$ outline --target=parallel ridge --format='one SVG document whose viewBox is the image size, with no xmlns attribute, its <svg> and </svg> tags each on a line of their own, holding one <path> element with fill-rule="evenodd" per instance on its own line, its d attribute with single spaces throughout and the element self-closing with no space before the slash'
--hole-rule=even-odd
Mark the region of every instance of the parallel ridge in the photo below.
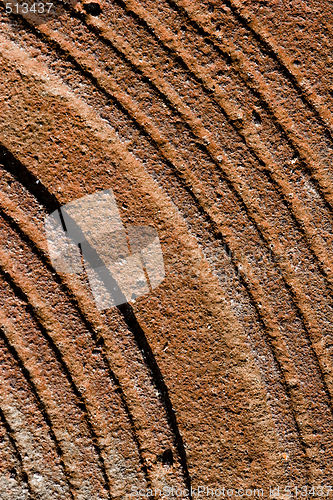
<svg viewBox="0 0 333 500">
<path fill-rule="evenodd" d="M 30 286 L 8 256 L 8 245 L 5 254 L 1 253 L 1 268 L 13 291 L 4 283 L 2 289 L 4 314 L 0 315 L 0 323 L 4 337 L 9 344 L 32 387 L 32 391 L 42 407 L 44 415 L 73 491 L 74 496 L 91 494 L 86 491 L 88 479 L 92 471 L 95 484 L 99 480 L 105 486 L 94 492 L 97 498 L 113 498 L 119 475 L 115 466 L 119 460 L 112 450 L 126 446 L 126 452 L 121 451 L 120 456 L 125 457 L 134 443 L 139 454 L 134 463 L 140 463 L 143 473 L 139 472 L 142 482 L 145 476 L 148 485 L 163 488 L 163 479 L 167 471 L 163 470 L 163 452 L 169 451 L 175 462 L 173 471 L 169 471 L 170 480 L 176 485 L 181 479 L 177 473 L 177 455 L 164 410 L 152 381 L 151 386 L 147 385 L 150 375 L 138 348 L 118 316 L 114 316 L 114 329 L 122 327 L 127 353 L 114 339 L 101 321 L 85 284 L 67 276 L 61 276 L 68 294 L 75 297 L 75 303 L 81 312 L 83 324 L 92 334 L 94 343 L 90 350 L 93 356 L 91 361 L 105 359 L 104 372 L 88 365 L 87 370 L 96 374 L 99 381 L 99 389 L 96 379 L 92 386 L 90 378 L 80 373 L 79 366 L 87 366 L 87 361 L 73 365 L 80 343 L 78 335 L 71 351 L 71 362 L 66 357 L 66 351 L 72 348 L 63 335 L 61 340 L 54 336 L 61 327 L 59 320 L 63 314 L 55 319 L 47 303 L 37 296 L 39 278 L 34 276 Z M 29 220 L 12 198 L 13 186 L 19 187 L 15 178 L 9 176 L 10 188 L 5 186 L 11 197 L 2 192 L 0 205 L 4 218 L 2 222 L 2 241 L 9 241 L 11 249 L 20 248 L 19 253 L 24 255 L 25 275 L 29 275 L 44 264 L 41 274 L 43 283 L 48 273 L 48 301 L 53 308 L 62 295 L 61 288 L 50 277 L 51 270 L 44 235 Z M 17 326 L 20 321 L 20 334 L 9 318 L 14 313 L 15 303 L 21 295 L 31 306 L 32 319 L 18 309 L 15 315 Z M 122 446 L 106 444 L 110 437 L 97 436 L 95 424 L 99 420 L 101 430 L 118 434 L 120 425 Z M 108 384 L 116 384 L 116 389 L 109 390 L 116 402 L 110 403 L 100 384 L 103 375 Z M 109 420 L 107 425 L 99 415 L 102 400 L 107 413 L 112 412 L 114 424 Z M 60 403 L 71 423 L 65 430 L 61 417 L 56 410 Z M 152 459 L 156 464 L 156 452 L 160 454 L 161 465 L 148 472 Z M 131 364 L 136 365 L 135 380 L 131 376 L 126 366 L 132 357 Z M 152 420 L 151 408 L 159 408 L 159 418 Z M 74 320 L 75 314 L 68 309 L 65 315 L 67 328 L 69 317 Z M 84 491 L 79 491 L 80 479 L 85 476 Z M 111 365 L 121 378 L 121 386 L 111 369 Z M 133 393 L 133 386 L 141 389 L 141 397 Z M 94 404 L 92 393 L 88 394 L 89 386 L 98 398 Z M 78 315 L 76 326 L 71 328 L 77 334 L 79 330 Z M 125 407 L 126 415 L 122 416 L 123 410 L 116 409 L 116 405 Z M 135 473 L 128 485 L 134 486 L 133 482 L 137 473 L 135 465 Z M 43 335 L 50 344 L 48 354 Z M 84 391 L 80 387 L 77 376 L 81 377 Z M 84 401 L 86 397 L 92 406 L 90 410 Z M 70 305 L 65 306 L 63 297 L 61 309 L 66 310 Z M 105 461 L 104 456 L 112 461 L 108 467 Z M 34 319 L 40 329 L 40 333 L 33 325 Z M 43 352 L 44 364 L 37 353 Z M 82 436 L 88 437 L 87 444 L 83 443 Z M 77 420 L 77 413 L 83 411 L 81 418 Z M 37 256 L 31 253 L 33 247 L 37 252 Z M 41 334 L 38 351 L 36 345 Z M 134 433 L 125 438 L 128 431 Z M 89 359 L 89 354 L 85 354 L 84 359 Z M 130 420 L 126 424 L 123 416 Z M 50 298 L 51 288 L 54 299 Z M 30 339 L 34 329 L 36 334 Z M 69 441 L 71 449 L 66 449 Z M 55 393 L 57 402 L 55 406 L 54 398 Z M 55 366 L 51 373 L 52 362 Z M 132 473 L 127 465 L 125 469 Z M 13 292 L 18 294 L 16 300 Z M 19 231 L 14 233 L 11 228 Z M 89 444 L 89 434 L 92 440 Z M 155 455 L 149 450 L 155 450 Z"/>
<path fill-rule="evenodd" d="M 13 431 L 3 412 L 0 412 L 1 423 L 0 428 L 0 441 L 1 473 L 0 485 L 2 498 L 5 500 L 12 498 L 13 492 L 17 498 L 22 500 L 31 499 L 31 489 L 26 475 L 23 468 L 22 458 L 18 449 L 17 448 L 15 438 L 13 438 Z"/>
<path fill-rule="evenodd" d="M 26 479 L 29 491 L 33 497 L 39 495 L 47 498 L 47 494 L 51 494 L 56 498 L 71 498 L 58 458 L 52 439 L 48 432 L 39 408 L 33 400 L 33 396 L 26 386 L 26 382 L 12 360 L 4 342 L 2 341 L 1 349 L 3 362 L 1 372 L 2 392 L 1 396 L 2 404 L 2 414 L 9 432 L 15 445 L 17 457 L 21 459 L 22 474 Z"/>
<path fill-rule="evenodd" d="M 324 105 L 320 96 L 316 93 L 314 89 L 309 86 L 303 74 L 284 52 L 282 47 L 280 47 L 274 38 L 263 25 L 258 22 L 244 6 L 241 1 L 227 0 L 225 3 L 230 6 L 238 17 L 259 39 L 262 44 L 273 56 L 278 61 L 302 96 L 304 96 L 310 105 L 316 112 L 321 120 L 327 127 L 331 134 L 333 130 L 333 118 L 328 108 Z"/>
<path fill-rule="evenodd" d="M 147 167 L 173 200 L 211 260 L 212 267 L 223 282 L 227 273 L 230 295 L 238 293 L 250 304 L 257 330 L 276 364 L 289 406 L 291 427 L 295 430 L 291 442 L 297 442 L 310 484 L 330 478 L 332 453 L 333 375 L 331 344 L 333 266 L 331 209 L 333 198 L 332 184 L 325 157 L 331 143 L 332 118 L 313 91 L 306 86 L 294 66 L 289 63 L 270 35 L 252 19 L 238 1 L 227 2 L 237 16 L 231 22 L 232 12 L 214 20 L 227 28 L 241 18 L 255 35 L 251 41 L 256 46 L 258 38 L 287 72 L 279 74 L 288 93 L 295 89 L 292 112 L 289 100 L 281 97 L 277 86 L 265 77 L 265 65 L 271 63 L 261 45 L 257 47 L 261 62 L 255 65 L 247 55 L 239 34 L 239 47 L 211 27 L 211 14 L 195 3 L 181 0 L 160 3 L 125 0 L 108 6 L 99 20 L 67 5 L 57 7 L 62 16 L 62 25 L 38 24 L 32 15 L 24 15 L 24 28 L 30 34 L 25 43 L 32 50 L 48 49 L 42 57 L 51 66 L 55 60 L 61 69 L 61 55 L 71 61 L 66 84 L 71 85 L 69 75 L 80 79 L 94 96 L 80 95 L 93 104 L 111 124 L 121 115 L 126 125 L 131 148 L 140 156 L 144 154 L 138 143 L 142 140 L 153 158 Z M 86 387 L 84 374 L 77 368 L 83 361 L 73 361 L 73 345 L 66 345 L 62 327 L 51 313 L 48 305 L 41 301 L 33 283 L 28 286 L 19 271 L 5 249 L 0 256 L 4 277 L 14 290 L 30 303 L 29 317 L 52 339 L 63 360 L 60 370 L 68 371 L 69 388 L 77 397 L 76 405 L 82 406 L 86 428 L 81 433 L 90 436 L 93 462 L 104 471 L 100 479 L 101 495 L 110 495 L 110 484 L 117 484 L 117 473 L 109 462 L 113 447 L 107 448 L 103 424 L 117 427 L 105 408 L 98 416 L 98 423 L 92 423 L 91 416 L 99 404 L 91 387 Z M 145 480 L 150 484 L 158 479 L 149 475 L 149 459 L 143 448 L 145 430 L 138 431 L 139 413 L 135 414 L 135 398 L 131 401 L 130 385 L 134 382 L 125 376 L 126 357 L 112 341 L 91 303 L 84 305 L 84 287 L 66 282 L 66 293 L 74 293 L 90 327 L 105 342 L 108 367 L 102 369 L 106 381 L 110 367 L 117 366 L 133 423 L 127 423 L 129 437 L 134 427 L 133 460 L 143 464 Z M 9 197 L 1 195 L 4 239 L 18 244 L 22 234 L 36 248 L 45 267 L 47 257 L 40 236 Z M 3 331 L 18 353 L 19 340 L 8 318 L 3 317 Z M 35 365 L 23 352 L 18 355 L 36 383 L 41 380 L 40 372 L 31 375 Z M 62 426 L 51 421 L 52 407 L 47 410 L 54 437 Z M 221 245 L 230 252 L 227 264 L 221 261 Z M 163 436 L 166 449 L 173 447 L 171 435 Z M 311 127 L 310 139 L 305 133 L 303 118 Z M 104 111 L 103 106 L 110 98 L 114 104 Z M 157 429 L 151 433 L 149 446 L 155 445 L 153 436 Z M 255 345 L 255 337 L 247 326 L 249 335 Z M 118 70 L 125 67 L 126 80 Z M 147 415 L 143 426 L 150 427 Z M 320 232 L 319 221 L 326 229 Z M 33 260 L 25 245 L 25 253 Z M 282 422 L 276 414 L 277 426 Z M 13 307 L 19 308 L 13 297 Z"/>
</svg>

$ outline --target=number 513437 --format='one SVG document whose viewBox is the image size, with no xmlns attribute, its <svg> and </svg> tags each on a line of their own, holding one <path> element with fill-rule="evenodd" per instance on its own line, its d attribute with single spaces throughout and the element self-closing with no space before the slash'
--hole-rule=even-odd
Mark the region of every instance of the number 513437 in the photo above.
<svg viewBox="0 0 333 500">
<path fill-rule="evenodd" d="M 11 13 L 26 13 L 30 12 L 42 14 L 45 13 L 50 13 L 51 9 L 52 9 L 53 3 L 49 3 L 37 2 L 39 3 L 34 3 L 30 5 L 27 3 L 7 3 L 5 4 L 6 8 L 6 13 L 10 14 Z"/>
</svg>

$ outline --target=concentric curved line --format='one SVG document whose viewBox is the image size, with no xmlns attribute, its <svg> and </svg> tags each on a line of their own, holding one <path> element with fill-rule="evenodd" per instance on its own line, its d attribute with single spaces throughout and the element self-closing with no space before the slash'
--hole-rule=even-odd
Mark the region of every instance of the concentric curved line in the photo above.
<svg viewBox="0 0 333 500">
<path fill-rule="evenodd" d="M 305 80 L 303 76 L 295 65 L 290 62 L 283 50 L 274 39 L 273 35 L 267 31 L 265 27 L 260 24 L 250 13 L 248 9 L 238 0 L 223 0 L 224 3 L 229 6 L 233 13 L 242 23 L 253 34 L 260 44 L 274 60 L 278 62 L 280 66 L 302 98 L 306 100 L 311 109 L 315 112 L 317 116 L 328 131 L 333 140 L 333 118 L 331 113 L 322 105 L 319 97 Z"/>
<path fill-rule="evenodd" d="M 123 307 L 119 307 L 120 312 L 124 317 L 126 323 L 132 332 L 139 347 L 148 363 L 152 374 L 152 379 L 162 397 L 171 428 L 175 436 L 176 447 L 181 458 L 182 466 L 186 470 L 186 457 L 184 454 L 184 449 L 181 436 L 179 432 L 166 387 L 152 352 L 146 339 L 143 331 L 136 319 L 130 306 Z M 51 269 L 45 238 L 39 231 L 37 227 L 33 227 L 24 214 L 4 193 L 0 193 L 0 203 L 1 209 L 12 222 L 29 241 L 40 255 L 44 263 Z M 94 306 L 91 304 L 87 305 L 87 300 L 85 300 L 85 291 L 80 289 L 79 283 L 73 284 L 74 279 L 64 275 L 60 275 L 60 279 L 71 295 L 73 295 L 78 302 L 75 304 L 78 308 L 90 332 L 94 334 L 95 342 L 99 339 L 107 337 L 104 324 L 98 319 L 99 315 L 96 309 L 93 315 L 86 312 Z M 133 438 L 137 444 L 141 462 L 143 468 L 147 477 L 148 484 L 150 483 L 149 474 L 145 465 L 133 418 L 125 398 L 124 392 L 118 379 L 112 370 L 111 365 L 112 359 L 115 355 L 116 359 L 115 365 L 119 365 L 121 355 L 114 344 L 107 354 L 107 362 L 110 372 L 110 377 L 114 381 L 120 392 L 121 398 L 132 427 L 133 433 Z M 52 207 L 58 203 L 55 199 L 52 203 L 52 195 L 47 193 L 46 189 L 39 182 L 37 190 L 43 190 L 44 194 L 42 198 L 46 198 Z M 37 185 L 32 178 L 29 182 L 29 187 Z M 18 175 L 23 172 L 24 167 L 20 164 Z M 190 487 L 188 472 L 187 473 L 187 483 Z M 26 176 L 30 175 L 26 171 Z M 98 347 L 102 346 L 99 342 Z"/>
<path fill-rule="evenodd" d="M 171 161 L 174 166 L 189 186 L 198 201 L 213 223 L 218 229 L 221 224 L 221 216 L 205 192 L 204 188 L 198 180 L 183 163 L 176 162 L 175 157 L 179 156 L 172 149 L 167 140 L 149 119 L 131 99 L 129 96 L 122 92 L 114 80 L 104 74 L 95 64 L 91 59 L 87 59 L 76 49 L 72 46 L 70 42 L 66 41 L 58 34 L 44 26 L 34 27 L 55 42 L 64 50 L 69 53 L 78 64 L 86 71 L 88 71 L 104 90 L 108 92 L 112 91 L 112 96 L 117 99 L 141 126 L 145 128 L 168 161 Z M 292 268 L 290 267 L 285 270 L 286 262 L 284 262 L 284 266 L 280 266 L 288 285 L 294 292 L 294 296 L 297 300 L 297 306 L 301 312 L 306 321 L 307 329 L 311 326 L 311 336 L 317 358 L 330 393 L 332 395 L 331 364 L 330 359 L 319 341 L 323 338 L 311 312 L 311 308 L 303 306 L 307 303 L 305 295 L 300 296 L 300 293 L 294 285 L 296 278 L 292 273 Z M 226 225 L 222 234 L 229 232 Z M 288 279 L 289 274 L 294 278 Z M 262 228 L 268 225 L 265 224 Z"/>
<path fill-rule="evenodd" d="M 9 326 L 10 324 L 9 319 L 4 317 L 2 313 L 0 313 L 0 335 L 11 355 L 19 367 L 34 397 L 48 427 L 51 438 L 55 445 L 55 448 L 59 458 L 60 464 L 66 478 L 69 487 L 70 497 L 74 500 L 70 479 L 63 460 L 63 454 L 58 440 L 53 430 L 52 423 L 44 404 L 39 396 L 38 391 L 29 372 L 13 344 L 10 341 L 7 334 L 9 327 L 14 333 L 14 329 Z M 24 473 L 24 478 L 28 485 L 29 485 L 26 473 Z M 15 447 L 16 455 L 20 456 L 17 447 Z M 5 418 L 3 414 L 2 415 L 0 409 L 0 414 L 1 418 Z M 31 495 L 31 490 L 29 486 L 29 491 Z M 7 422 L 6 427 L 10 426 Z M 19 461 L 22 461 L 21 456 Z M 21 466 L 23 469 L 23 462 Z"/>
</svg>

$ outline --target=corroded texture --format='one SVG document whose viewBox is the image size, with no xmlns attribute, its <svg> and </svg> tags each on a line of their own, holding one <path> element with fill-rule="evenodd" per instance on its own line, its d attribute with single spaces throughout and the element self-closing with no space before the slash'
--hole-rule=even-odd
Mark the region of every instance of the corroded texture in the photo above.
<svg viewBox="0 0 333 500">
<path fill-rule="evenodd" d="M 330 485 L 332 474 L 333 367 L 332 362 L 332 295 L 333 281 L 332 172 L 333 94 L 330 79 L 332 15 L 330 2 L 278 2 L 121 0 L 102 3 L 100 16 L 89 15 L 80 3 L 56 2 L 50 15 L 38 17 L 32 13 L 6 15 L 2 2 L 0 27 L 1 93 L 0 293 L 1 394 L 0 415 L 1 499 L 53 498 L 85 500 L 128 498 L 132 489 L 173 487 L 184 490 L 189 487 L 264 488 L 267 498 L 270 486 L 305 485 Z M 154 291 L 132 302 L 102 312 L 96 308 L 85 275 L 57 274 L 50 264 L 43 225 L 44 218 L 58 207 L 97 190 L 112 188 L 124 223 L 156 227 L 162 245 L 166 278 Z"/>
</svg>

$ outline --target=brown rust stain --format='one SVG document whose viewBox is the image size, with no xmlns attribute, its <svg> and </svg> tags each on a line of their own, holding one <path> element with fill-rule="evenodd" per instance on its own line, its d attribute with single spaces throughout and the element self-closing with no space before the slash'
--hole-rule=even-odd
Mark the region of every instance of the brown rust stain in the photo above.
<svg viewBox="0 0 333 500">
<path fill-rule="evenodd" d="M 0 203 L 2 212 L 0 261 L 3 302 L 0 327 L 12 364 L 13 380 L 27 379 L 25 391 L 38 407 L 35 420 L 24 417 L 37 443 L 23 441 L 13 411 L 19 382 L 8 384 L 0 406 L 3 428 L 9 439 L 3 461 L 16 461 L 21 475 L 13 487 L 35 495 L 41 485 L 20 456 L 26 451 L 46 484 L 42 498 L 53 495 L 47 472 L 34 457 L 39 445 L 38 418 L 44 419 L 45 437 L 54 446 L 44 458 L 71 498 L 125 498 L 132 488 L 172 486 L 183 489 L 189 486 L 266 487 L 326 483 L 331 474 L 332 440 L 332 379 L 331 348 L 333 252 L 328 243 L 332 241 L 330 149 L 331 115 L 282 47 L 279 28 L 273 36 L 256 7 L 233 0 L 225 2 L 145 1 L 126 0 L 103 5 L 99 18 L 84 14 L 81 4 L 56 5 L 61 24 L 51 17 L 43 22 L 33 15 L 15 16 L 24 33 L 16 28 L 12 16 L 2 23 L 0 50 L 2 68 L 1 93 L 5 96 L 0 125 L 3 164 Z M 167 277 L 155 291 L 136 300 L 130 307 L 97 312 L 83 276 L 54 275 L 49 261 L 42 222 L 49 209 L 110 186 L 114 191 L 125 224 L 154 225 L 160 234 Z M 38 183 L 44 188 L 45 207 L 41 204 Z M 67 426 L 61 420 L 72 413 Z"/>
</svg>

